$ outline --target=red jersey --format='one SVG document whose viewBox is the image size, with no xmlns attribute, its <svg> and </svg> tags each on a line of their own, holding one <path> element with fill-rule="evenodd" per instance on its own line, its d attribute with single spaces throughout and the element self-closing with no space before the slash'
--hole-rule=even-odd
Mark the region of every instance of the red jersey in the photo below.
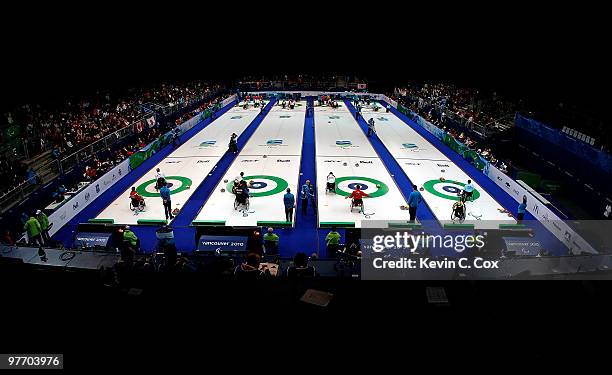
<svg viewBox="0 0 612 375">
<path fill-rule="evenodd" d="M 130 193 L 130 197 L 139 201 L 143 198 L 135 191 L 131 191 Z"/>
<path fill-rule="evenodd" d="M 350 197 L 356 199 L 361 199 L 364 197 L 368 197 L 369 195 L 361 190 L 355 190 L 351 193 Z"/>
</svg>

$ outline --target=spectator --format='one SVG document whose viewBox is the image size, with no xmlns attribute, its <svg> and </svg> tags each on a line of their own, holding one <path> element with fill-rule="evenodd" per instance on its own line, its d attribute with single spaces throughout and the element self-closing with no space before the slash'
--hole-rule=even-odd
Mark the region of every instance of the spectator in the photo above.
<svg viewBox="0 0 612 375">
<path fill-rule="evenodd" d="M 90 182 L 95 180 L 97 176 L 97 171 L 95 167 L 86 166 L 86 168 L 84 176 Z"/>
<path fill-rule="evenodd" d="M 21 224 L 24 225 L 25 225 L 29 218 L 30 217 L 26 214 L 28 213 L 22 212 L 20 218 Z"/>
<path fill-rule="evenodd" d="M 249 253 L 246 258 L 246 262 L 241 264 L 235 268 L 234 273 L 238 280 L 254 280 L 261 279 L 270 274 L 267 272 L 263 272 L 260 270 L 261 256 L 255 253 Z"/>
<path fill-rule="evenodd" d="M 55 145 L 52 151 L 52 154 L 53 158 L 57 160 L 60 159 L 61 154 L 60 149 L 57 145 Z"/>
<path fill-rule="evenodd" d="M 180 140 L 179 135 L 180 129 L 177 127 L 173 130 L 172 135 L 172 141 L 173 147 L 176 147 L 180 146 Z"/>
<path fill-rule="evenodd" d="M 5 245 L 9 245 L 10 246 L 15 245 L 15 242 L 9 230 L 7 230 L 9 229 L 5 230 L 3 235 L 1 239 L 1 243 Z"/>
<path fill-rule="evenodd" d="M 35 185 L 39 183 L 39 178 L 36 172 L 31 166 L 29 166 L 27 172 L 27 180 L 31 185 Z"/>
<path fill-rule="evenodd" d="M 64 194 L 66 190 L 65 187 L 62 186 L 58 187 L 58 189 L 52 193 L 52 198 L 55 203 L 61 203 L 65 198 Z"/>
<path fill-rule="evenodd" d="M 302 252 L 298 252 L 293 259 L 293 264 L 287 270 L 287 277 L 292 278 L 305 278 L 312 277 L 316 276 L 316 269 L 312 266 L 308 265 L 308 258 L 306 254 Z"/>
</svg>

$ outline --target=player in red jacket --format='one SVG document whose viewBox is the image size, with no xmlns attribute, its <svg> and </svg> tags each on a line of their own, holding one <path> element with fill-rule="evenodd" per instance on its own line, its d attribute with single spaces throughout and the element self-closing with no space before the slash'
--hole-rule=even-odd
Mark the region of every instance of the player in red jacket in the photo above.
<svg viewBox="0 0 612 375">
<path fill-rule="evenodd" d="M 132 201 L 132 205 L 134 209 L 138 208 L 143 209 L 145 205 L 144 198 L 140 195 L 137 192 L 135 187 L 132 187 L 130 194 L 130 198 Z"/>
<path fill-rule="evenodd" d="M 365 197 L 369 197 L 369 195 L 361 190 L 359 184 L 357 184 L 354 191 L 349 196 L 345 197 L 345 199 L 352 198 L 353 206 L 363 206 L 363 198 Z"/>
</svg>

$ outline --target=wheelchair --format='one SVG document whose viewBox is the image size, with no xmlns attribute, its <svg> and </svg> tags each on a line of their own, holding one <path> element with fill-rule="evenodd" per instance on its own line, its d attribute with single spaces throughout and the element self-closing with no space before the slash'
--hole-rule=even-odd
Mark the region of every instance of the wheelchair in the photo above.
<svg viewBox="0 0 612 375">
<path fill-rule="evenodd" d="M 353 212 L 353 209 L 357 207 L 358 208 L 360 213 L 363 212 L 364 208 L 364 206 L 363 199 L 358 202 L 353 198 L 351 198 L 351 200 L 350 211 Z"/>
<path fill-rule="evenodd" d="M 465 203 L 469 201 L 471 202 L 473 199 L 473 191 L 471 194 L 466 192 L 465 190 L 462 190 L 457 194 L 460 199 L 461 203 Z"/>
<path fill-rule="evenodd" d="M 155 187 L 155 190 L 160 190 L 161 188 L 162 187 L 166 185 L 166 181 L 165 178 L 161 177 L 157 179 Z"/>
<path fill-rule="evenodd" d="M 326 193 L 330 193 L 335 194 L 335 187 L 336 187 L 335 183 L 329 183 L 329 181 L 326 185 Z"/>
<path fill-rule="evenodd" d="M 234 203 L 234 210 L 239 210 L 240 206 L 243 206 L 243 210 L 244 210 L 248 211 L 250 206 L 250 199 L 247 195 L 246 197 L 242 195 L 236 195 Z"/>
<path fill-rule="evenodd" d="M 453 205 L 451 216 L 451 220 L 453 221 L 457 221 L 462 222 L 466 217 L 466 209 L 465 204 L 463 200 L 462 200 L 455 202 Z"/>
<path fill-rule="evenodd" d="M 138 201 L 138 200 L 131 198 L 130 199 L 130 210 L 136 213 L 142 212 L 145 210 L 146 204 L 144 198 L 143 199 Z"/>
</svg>

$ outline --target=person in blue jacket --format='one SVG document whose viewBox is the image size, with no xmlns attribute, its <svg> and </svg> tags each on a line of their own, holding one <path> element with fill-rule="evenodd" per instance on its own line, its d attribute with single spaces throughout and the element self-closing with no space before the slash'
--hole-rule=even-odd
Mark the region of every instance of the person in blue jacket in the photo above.
<svg viewBox="0 0 612 375">
<path fill-rule="evenodd" d="M 286 219 L 287 222 L 292 222 L 293 215 L 293 211 L 295 206 L 295 197 L 291 192 L 290 188 L 286 188 L 286 193 L 283 197 L 284 207 L 285 207 Z"/>
<path fill-rule="evenodd" d="M 410 222 L 414 222 L 416 218 L 416 214 L 419 203 L 422 201 L 422 197 L 416 185 L 413 185 L 413 190 L 410 194 L 408 200 L 410 218 Z"/>
<path fill-rule="evenodd" d="M 521 223 L 523 219 L 526 212 L 527 204 L 527 197 L 523 195 L 523 199 L 522 203 L 519 204 L 517 211 L 517 223 Z"/>
<path fill-rule="evenodd" d="M 168 184 L 164 184 L 160 189 L 159 191 L 161 197 L 163 201 L 164 209 L 166 220 L 175 218 L 172 214 L 171 203 L 170 190 L 167 185 Z"/>
<path fill-rule="evenodd" d="M 302 207 L 302 214 L 306 214 L 307 212 L 308 201 L 310 198 L 313 202 L 313 208 L 314 206 L 314 188 L 312 184 L 311 185 L 310 180 L 306 180 L 305 184 L 302 187 L 301 192 L 300 190 L 300 195 Z"/>
</svg>

